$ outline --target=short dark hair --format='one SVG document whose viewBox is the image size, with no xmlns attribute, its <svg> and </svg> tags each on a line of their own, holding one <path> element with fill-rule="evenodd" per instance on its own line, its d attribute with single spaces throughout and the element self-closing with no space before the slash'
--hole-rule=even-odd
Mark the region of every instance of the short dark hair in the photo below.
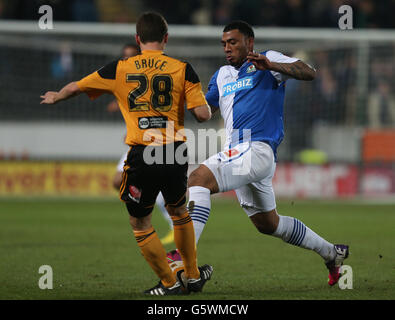
<svg viewBox="0 0 395 320">
<path fill-rule="evenodd" d="M 153 42 L 162 42 L 164 37 L 168 31 L 168 26 L 166 21 L 162 15 L 158 13 L 154 12 L 144 12 L 138 19 L 136 25 L 136 32 L 140 39 L 142 43 Z"/>
<path fill-rule="evenodd" d="M 223 30 L 223 32 L 226 32 L 237 29 L 238 30 L 244 35 L 251 38 L 254 38 L 254 32 L 251 26 L 251 25 L 244 21 L 240 20 L 230 22 L 228 25 L 227 24 Z"/>
<path fill-rule="evenodd" d="M 125 50 L 127 48 L 131 48 L 135 49 L 138 54 L 142 53 L 141 52 L 141 51 L 140 47 L 137 44 L 133 43 L 128 43 L 124 45 L 122 50 Z"/>
</svg>

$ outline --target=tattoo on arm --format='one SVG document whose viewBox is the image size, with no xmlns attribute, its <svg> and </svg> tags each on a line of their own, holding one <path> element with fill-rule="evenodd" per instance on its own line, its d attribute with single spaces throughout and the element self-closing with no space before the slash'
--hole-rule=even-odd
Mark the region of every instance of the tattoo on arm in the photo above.
<svg viewBox="0 0 395 320">
<path fill-rule="evenodd" d="M 315 73 L 316 73 L 315 69 L 309 66 L 303 62 L 301 61 L 297 61 L 293 63 L 275 63 L 271 62 L 272 66 L 271 70 L 279 72 L 290 76 L 298 80 L 313 80 L 315 77 Z"/>
</svg>

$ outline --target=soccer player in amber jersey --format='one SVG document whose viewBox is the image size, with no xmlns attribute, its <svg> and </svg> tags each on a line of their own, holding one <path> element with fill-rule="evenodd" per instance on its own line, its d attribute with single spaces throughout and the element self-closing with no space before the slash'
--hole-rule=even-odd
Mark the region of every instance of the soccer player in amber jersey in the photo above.
<svg viewBox="0 0 395 320">
<path fill-rule="evenodd" d="M 165 220 L 169 226 L 169 230 L 167 234 L 161 239 L 162 244 L 165 245 L 174 242 L 174 236 L 173 225 L 172 220 L 167 211 L 165 207 L 165 202 L 162 194 L 160 192 L 156 200 L 156 204 Z M 116 168 L 116 172 L 113 177 L 113 185 L 116 190 L 119 190 L 122 182 L 123 170 L 124 164 L 127 159 L 128 151 L 126 151 L 121 157 L 118 163 Z M 133 43 L 129 43 L 124 46 L 122 50 L 122 59 L 125 60 L 129 58 L 137 55 L 141 53 L 140 47 Z M 120 110 L 116 99 L 108 103 L 107 110 L 109 112 L 119 112 Z"/>
<path fill-rule="evenodd" d="M 184 116 L 184 102 L 198 121 L 206 121 L 212 116 L 204 96 L 199 79 L 190 64 L 164 55 L 163 50 L 168 40 L 167 23 L 160 14 L 149 12 L 139 17 L 136 26 L 136 41 L 142 50 L 141 54 L 126 60 L 114 61 L 79 81 L 70 83 L 58 92 L 48 92 L 41 97 L 44 104 L 53 104 L 84 92 L 93 100 L 104 93 L 111 93 L 115 96 L 127 126 L 126 142 L 130 147 L 124 170 L 120 193 L 120 197 L 126 204 L 130 217 L 130 222 L 142 254 L 150 266 L 160 279 L 158 285 L 144 292 L 150 295 L 162 295 L 181 294 L 183 285 L 188 292 L 202 291 L 203 285 L 211 278 L 213 268 L 208 265 L 197 267 L 196 251 L 193 225 L 185 204 L 186 200 L 187 172 L 188 165 L 185 159 L 186 146 L 183 132 Z M 159 192 L 163 194 L 167 209 L 173 221 L 175 243 L 182 257 L 185 273 L 173 274 L 167 262 L 166 253 L 151 223 L 151 215 L 156 198 Z M 180 151 L 184 157 L 179 161 Z"/>
</svg>

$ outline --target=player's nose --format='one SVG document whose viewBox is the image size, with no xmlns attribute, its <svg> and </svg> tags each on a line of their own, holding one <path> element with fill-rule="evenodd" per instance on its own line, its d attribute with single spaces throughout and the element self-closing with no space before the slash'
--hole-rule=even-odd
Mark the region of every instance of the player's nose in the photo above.
<svg viewBox="0 0 395 320">
<path fill-rule="evenodd" d="M 229 44 L 230 43 L 226 43 L 224 47 L 224 50 L 227 54 L 227 52 L 231 52 L 231 48 Z"/>
</svg>

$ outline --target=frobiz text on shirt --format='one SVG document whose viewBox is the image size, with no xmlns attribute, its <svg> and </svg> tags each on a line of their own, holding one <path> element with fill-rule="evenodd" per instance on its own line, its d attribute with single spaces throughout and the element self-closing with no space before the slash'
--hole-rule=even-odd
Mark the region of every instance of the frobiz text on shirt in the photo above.
<svg viewBox="0 0 395 320">
<path fill-rule="evenodd" d="M 247 77 L 245 78 L 239 79 L 238 81 L 227 84 L 223 86 L 223 96 L 226 96 L 230 94 L 234 93 L 238 91 L 247 89 L 252 88 L 253 84 L 253 80 L 252 77 Z"/>
</svg>

